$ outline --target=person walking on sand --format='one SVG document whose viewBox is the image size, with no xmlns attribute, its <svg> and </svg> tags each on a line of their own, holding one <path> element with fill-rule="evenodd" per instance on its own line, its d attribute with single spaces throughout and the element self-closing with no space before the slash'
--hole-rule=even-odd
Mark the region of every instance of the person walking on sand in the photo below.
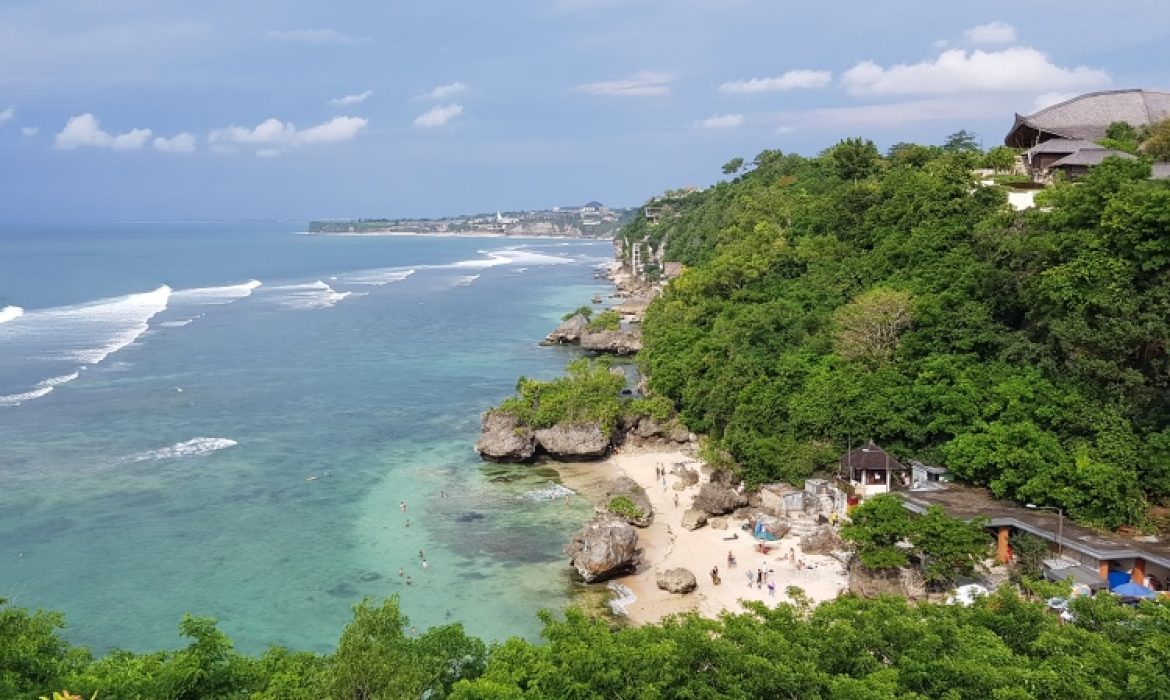
<svg viewBox="0 0 1170 700">
<path fill-rule="evenodd" d="M 753 588 L 754 574 L 750 569 L 746 571 L 747 582 L 749 588 Z"/>
<path fill-rule="evenodd" d="M 677 508 L 679 505 L 679 498 L 677 493 L 675 493 L 673 498 L 674 506 Z"/>
<path fill-rule="evenodd" d="M 775 597 L 775 593 L 776 587 L 775 583 L 771 581 L 767 582 L 767 586 L 769 597 Z"/>
</svg>

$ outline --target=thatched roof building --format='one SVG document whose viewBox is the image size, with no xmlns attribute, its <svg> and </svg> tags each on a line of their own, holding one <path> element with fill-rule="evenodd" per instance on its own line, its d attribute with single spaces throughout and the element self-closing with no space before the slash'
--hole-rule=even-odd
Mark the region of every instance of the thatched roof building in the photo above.
<svg viewBox="0 0 1170 700">
<path fill-rule="evenodd" d="M 1089 93 L 1054 105 L 1027 116 L 1016 114 L 1014 125 L 1005 139 L 1006 146 L 1018 148 L 1030 148 L 1052 139 L 1077 139 L 1095 141 L 1103 138 L 1109 125 L 1114 122 L 1123 121 L 1138 128 L 1170 118 L 1170 93 L 1137 89 L 1129 89 Z"/>
</svg>

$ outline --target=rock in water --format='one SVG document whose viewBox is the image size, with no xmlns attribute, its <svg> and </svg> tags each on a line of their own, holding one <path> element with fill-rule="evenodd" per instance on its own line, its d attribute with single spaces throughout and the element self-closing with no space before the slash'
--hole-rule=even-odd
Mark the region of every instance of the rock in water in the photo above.
<svg viewBox="0 0 1170 700">
<path fill-rule="evenodd" d="M 607 330 L 587 331 L 581 333 L 579 342 L 582 349 L 598 352 L 609 353 L 619 355 L 633 355 L 642 349 L 642 341 L 640 331 Z"/>
<path fill-rule="evenodd" d="M 680 593 L 684 594 L 694 591 L 697 586 L 697 581 L 693 573 L 687 569 L 683 568 L 675 568 L 664 571 L 660 571 L 656 573 L 656 584 L 659 589 L 665 590 L 671 593 Z"/>
<path fill-rule="evenodd" d="M 580 340 L 581 334 L 588 323 L 588 319 L 583 314 L 575 314 L 562 323 L 551 333 L 544 339 L 544 344 L 577 344 Z"/>
<path fill-rule="evenodd" d="M 653 520 L 653 508 L 644 489 L 631 478 L 622 476 L 607 485 L 601 507 L 603 509 L 607 509 L 614 498 L 625 497 L 633 504 L 634 508 L 641 515 L 614 513 L 636 527 L 646 528 Z"/>
<path fill-rule="evenodd" d="M 630 571 L 637 566 L 638 554 L 637 546 L 638 538 L 635 528 L 621 518 L 607 513 L 595 518 L 574 534 L 564 551 L 570 556 L 570 564 L 588 584 L 613 576 Z"/>
<path fill-rule="evenodd" d="M 707 513 L 698 509 L 687 509 L 684 513 L 682 517 L 681 525 L 684 529 L 691 530 L 695 530 L 705 525 L 707 521 Z"/>
<path fill-rule="evenodd" d="M 745 495 L 733 489 L 721 486 L 715 483 L 705 483 L 700 488 L 699 494 L 694 498 L 693 507 L 701 510 L 711 515 L 718 515 L 728 513 L 736 509 L 747 505 L 748 499 Z"/>
<path fill-rule="evenodd" d="M 533 459 L 536 449 L 536 441 L 532 430 L 525 426 L 521 426 L 515 416 L 505 412 L 494 410 L 483 413 L 480 437 L 474 448 L 483 459 L 498 462 L 524 462 Z"/>
<path fill-rule="evenodd" d="M 535 431 L 535 439 L 542 449 L 555 459 L 566 461 L 600 459 L 609 453 L 612 441 L 610 436 L 597 422 L 581 424 L 558 424 L 550 428 Z"/>
</svg>

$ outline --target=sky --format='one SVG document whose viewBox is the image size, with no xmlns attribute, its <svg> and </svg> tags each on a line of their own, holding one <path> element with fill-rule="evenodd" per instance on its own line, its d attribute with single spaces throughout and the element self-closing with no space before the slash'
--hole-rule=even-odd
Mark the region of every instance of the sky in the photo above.
<svg viewBox="0 0 1170 700">
<path fill-rule="evenodd" d="M 812 155 L 851 135 L 871 139 L 883 149 L 899 141 L 938 143 L 959 128 L 975 132 L 986 148 L 1001 142 L 1016 112 L 1025 113 L 1085 91 L 1124 88 L 1170 89 L 1170 3 L 1160 0 L 953 3 L 934 0 L 461 0 L 199 0 L 5 0 L 0 6 L 0 222 L 427 216 L 572 205 L 592 200 L 631 207 L 666 189 L 713 183 L 727 159 L 773 149 Z"/>
</svg>

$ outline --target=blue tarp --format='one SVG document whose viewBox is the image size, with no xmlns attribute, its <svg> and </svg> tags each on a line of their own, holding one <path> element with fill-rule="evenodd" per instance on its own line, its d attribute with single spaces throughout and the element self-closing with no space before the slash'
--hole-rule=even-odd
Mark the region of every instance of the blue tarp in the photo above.
<svg viewBox="0 0 1170 700">
<path fill-rule="evenodd" d="M 1131 573 L 1124 571 L 1110 571 L 1108 574 L 1108 586 L 1111 591 L 1118 586 L 1131 582 Z"/>
<path fill-rule="evenodd" d="M 1154 591 L 1142 585 L 1130 582 L 1118 586 L 1112 589 L 1112 593 L 1119 596 L 1134 598 L 1154 598 L 1156 595 Z"/>
</svg>

